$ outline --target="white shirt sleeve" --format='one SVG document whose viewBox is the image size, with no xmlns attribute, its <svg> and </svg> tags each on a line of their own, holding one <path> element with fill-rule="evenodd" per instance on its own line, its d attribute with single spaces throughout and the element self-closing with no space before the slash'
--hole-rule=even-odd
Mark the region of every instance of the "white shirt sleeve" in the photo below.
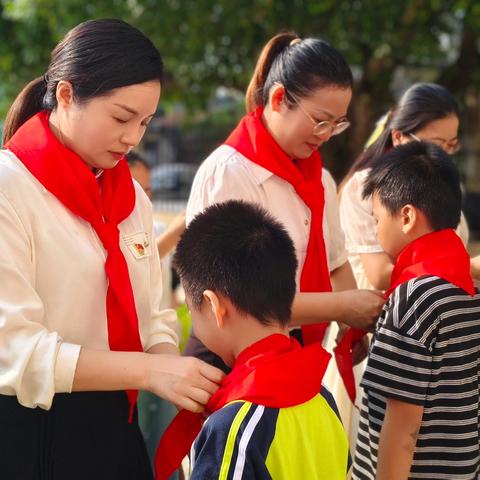
<svg viewBox="0 0 480 480">
<path fill-rule="evenodd" d="M 324 169 L 322 176 L 322 181 L 324 186 L 325 196 L 324 221 L 323 225 L 325 245 L 328 256 L 329 269 L 331 272 L 344 264 L 347 260 L 347 252 L 345 246 L 345 236 L 340 223 L 339 210 L 339 205 L 337 193 L 337 187 L 335 182 L 330 173 Z"/>
<path fill-rule="evenodd" d="M 219 203 L 234 199 L 247 201 L 252 203 L 263 204 L 259 194 L 259 187 L 246 166 L 243 161 L 239 160 L 239 154 L 230 147 L 225 146 L 221 146 L 210 155 L 202 164 L 196 174 L 192 187 L 186 211 L 186 223 L 190 223 L 194 216 L 202 211 L 209 206 L 215 203 Z"/>
<path fill-rule="evenodd" d="M 362 199 L 362 194 L 364 183 L 370 169 L 365 169 L 354 174 L 346 184 L 341 192 L 340 205 L 340 216 L 341 224 L 345 233 L 346 241 L 346 247 L 349 254 L 372 253 L 376 253 L 383 252 L 383 248 L 379 245 L 376 234 L 376 224 L 373 215 L 372 198 Z"/>
<path fill-rule="evenodd" d="M 63 342 L 58 334 L 47 330 L 43 324 L 45 312 L 43 304 L 35 289 L 35 265 L 29 236 L 14 208 L 4 195 L 0 193 L 0 277 L 2 281 L 0 291 L 0 394 L 16 395 L 20 404 L 29 407 L 50 408 L 55 392 L 71 392 L 76 365 L 81 346 Z"/>
</svg>

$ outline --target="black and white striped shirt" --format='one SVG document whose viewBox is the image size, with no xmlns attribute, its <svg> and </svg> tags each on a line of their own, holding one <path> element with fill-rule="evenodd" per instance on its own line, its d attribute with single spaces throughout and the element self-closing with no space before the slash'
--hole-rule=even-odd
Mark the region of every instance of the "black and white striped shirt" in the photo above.
<svg viewBox="0 0 480 480">
<path fill-rule="evenodd" d="M 480 295 L 478 291 L 474 297 L 439 277 L 428 276 L 409 281 L 397 287 L 390 297 L 378 322 L 370 352 L 367 367 L 361 384 L 365 391 L 361 411 L 361 416 L 353 472 L 353 479 L 375 479 L 379 436 L 385 413 L 386 397 L 424 406 L 424 410 L 409 479 L 455 480 L 479 478 L 480 466 L 479 425 L 480 306 Z"/>
</svg>

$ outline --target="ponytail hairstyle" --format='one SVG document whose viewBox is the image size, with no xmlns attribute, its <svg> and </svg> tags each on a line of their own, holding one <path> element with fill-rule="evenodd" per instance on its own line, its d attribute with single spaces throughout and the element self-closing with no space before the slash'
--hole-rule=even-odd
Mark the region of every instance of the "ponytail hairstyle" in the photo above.
<svg viewBox="0 0 480 480">
<path fill-rule="evenodd" d="M 319 87 L 334 86 L 344 89 L 353 88 L 353 77 L 349 66 L 341 54 L 324 40 L 309 38 L 302 40 L 295 34 L 290 32 L 277 34 L 265 46 L 260 55 L 246 93 L 246 109 L 248 114 L 253 111 L 259 106 L 267 105 L 270 88 L 276 83 L 283 85 L 287 93 L 291 93 L 297 98 L 306 97 Z"/>
<path fill-rule="evenodd" d="M 459 111 L 457 103 L 451 94 L 445 87 L 431 83 L 415 83 L 401 97 L 396 107 L 390 111 L 382 121 L 384 122 L 383 130 L 376 140 L 357 158 L 344 179 L 340 188 L 358 171 L 370 168 L 383 153 L 393 147 L 392 134 L 393 129 L 399 131 L 405 135 L 414 134 L 433 121 L 445 118 L 452 115 L 459 116 Z"/>
<path fill-rule="evenodd" d="M 61 42 L 52 51 L 50 63 L 46 74 L 30 82 L 18 95 L 7 114 L 3 132 L 3 143 L 7 142 L 21 125 L 34 115 L 42 110 L 53 111 L 57 108 L 56 93 L 57 85 L 61 80 L 68 81 L 72 84 L 74 100 L 79 103 L 84 103 L 96 97 L 106 96 L 114 89 L 150 81 L 161 81 L 163 74 L 163 63 L 159 52 L 148 38 L 138 30 L 124 21 L 113 19 L 99 19 L 84 22 L 69 31 Z"/>
</svg>

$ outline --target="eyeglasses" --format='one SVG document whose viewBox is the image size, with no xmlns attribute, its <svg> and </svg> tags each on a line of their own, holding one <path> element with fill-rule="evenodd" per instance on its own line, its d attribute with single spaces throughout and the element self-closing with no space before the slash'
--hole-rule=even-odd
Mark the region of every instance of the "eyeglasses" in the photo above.
<svg viewBox="0 0 480 480">
<path fill-rule="evenodd" d="M 299 100 L 292 94 L 289 91 L 287 95 L 293 99 L 295 103 L 300 109 L 311 121 L 314 125 L 313 130 L 313 134 L 316 136 L 324 136 L 329 135 L 334 136 L 339 134 L 343 132 L 352 124 L 347 119 L 337 123 L 333 123 L 329 121 L 323 121 L 317 122 L 302 106 Z"/>
<path fill-rule="evenodd" d="M 422 139 L 410 132 L 409 136 L 416 141 L 424 141 L 435 144 L 441 148 L 450 155 L 457 153 L 461 149 L 461 144 L 456 140 L 452 142 L 448 142 L 444 140 L 436 139 L 427 139 L 429 138 Z"/>
</svg>

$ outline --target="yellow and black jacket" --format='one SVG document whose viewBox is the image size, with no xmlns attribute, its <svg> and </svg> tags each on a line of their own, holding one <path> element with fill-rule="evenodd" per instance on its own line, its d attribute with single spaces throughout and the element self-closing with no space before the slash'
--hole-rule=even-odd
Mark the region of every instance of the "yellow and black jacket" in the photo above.
<svg viewBox="0 0 480 480">
<path fill-rule="evenodd" d="M 191 480 L 298 480 L 345 480 L 350 461 L 347 439 L 333 397 L 323 387 L 321 392 L 306 403 L 288 408 L 270 408 L 249 402 L 239 401 L 232 402 L 210 416 L 204 425 L 192 447 L 191 458 L 192 465 Z"/>
</svg>

